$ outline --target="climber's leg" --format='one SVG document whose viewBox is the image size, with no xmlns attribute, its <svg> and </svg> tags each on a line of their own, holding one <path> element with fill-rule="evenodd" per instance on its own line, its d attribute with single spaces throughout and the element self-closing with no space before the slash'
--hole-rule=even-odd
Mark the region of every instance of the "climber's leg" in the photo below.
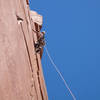
<svg viewBox="0 0 100 100">
<path fill-rule="evenodd" d="M 39 43 L 38 40 L 35 44 L 35 48 L 39 48 Z"/>
</svg>

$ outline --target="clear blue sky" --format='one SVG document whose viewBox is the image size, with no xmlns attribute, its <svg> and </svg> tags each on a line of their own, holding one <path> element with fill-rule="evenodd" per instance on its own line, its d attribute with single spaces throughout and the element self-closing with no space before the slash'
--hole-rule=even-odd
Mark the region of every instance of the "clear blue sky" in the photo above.
<svg viewBox="0 0 100 100">
<path fill-rule="evenodd" d="M 78 100 L 100 100 L 100 0 L 30 0 L 31 2 L 30 7 L 31 9 L 36 11 L 44 16 L 43 28 L 46 32 L 46 36 L 47 46 L 50 53 L 53 59 L 63 75 L 69 86 L 75 95 L 77 99 Z M 62 81 L 59 77 L 49 60 L 47 56 L 45 50 L 44 52 L 42 61 L 45 79 L 46 84 L 48 93 L 49 100 L 73 100 L 70 94 L 66 89 Z"/>
</svg>

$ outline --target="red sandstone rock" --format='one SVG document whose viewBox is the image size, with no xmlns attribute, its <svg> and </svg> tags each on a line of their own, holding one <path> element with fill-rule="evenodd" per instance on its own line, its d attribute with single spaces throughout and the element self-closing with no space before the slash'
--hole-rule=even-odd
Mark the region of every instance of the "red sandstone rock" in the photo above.
<svg viewBox="0 0 100 100">
<path fill-rule="evenodd" d="M 37 36 L 35 32 L 34 32 L 31 30 L 36 28 L 33 20 L 32 19 L 29 9 L 28 0 L 0 0 L 0 100 L 48 100 L 46 89 L 45 85 L 42 71 L 40 55 L 35 53 L 34 43 L 33 42 L 37 40 Z"/>
</svg>

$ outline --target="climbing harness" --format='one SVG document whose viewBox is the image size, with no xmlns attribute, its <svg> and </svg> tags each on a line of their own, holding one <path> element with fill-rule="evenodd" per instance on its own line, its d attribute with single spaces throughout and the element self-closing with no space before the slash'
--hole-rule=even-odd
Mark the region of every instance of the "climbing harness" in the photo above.
<svg viewBox="0 0 100 100">
<path fill-rule="evenodd" d="M 47 48 L 45 44 L 45 47 L 44 47 L 48 57 L 49 57 L 50 60 L 57 73 L 58 73 L 64 83 L 65 87 L 67 88 L 71 95 L 73 99 L 74 100 L 76 100 L 76 98 L 69 87 L 63 76 L 58 68 L 51 57 Z"/>
</svg>

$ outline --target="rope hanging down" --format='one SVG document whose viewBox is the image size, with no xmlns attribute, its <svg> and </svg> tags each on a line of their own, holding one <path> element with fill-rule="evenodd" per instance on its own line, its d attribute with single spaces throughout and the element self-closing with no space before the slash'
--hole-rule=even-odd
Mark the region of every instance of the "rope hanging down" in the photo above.
<svg viewBox="0 0 100 100">
<path fill-rule="evenodd" d="M 63 76 L 56 65 L 53 61 L 50 55 L 46 46 L 44 47 L 49 58 L 56 71 L 59 75 L 64 83 L 65 87 L 67 88 L 71 95 L 73 99 L 73 100 L 77 100 L 76 99 L 74 95 L 66 82 Z"/>
</svg>

